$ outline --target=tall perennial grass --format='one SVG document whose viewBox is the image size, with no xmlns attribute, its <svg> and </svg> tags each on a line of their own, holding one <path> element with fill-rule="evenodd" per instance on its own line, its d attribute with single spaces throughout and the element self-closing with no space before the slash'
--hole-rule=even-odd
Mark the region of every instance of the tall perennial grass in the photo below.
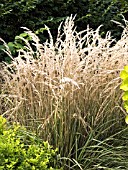
<svg viewBox="0 0 128 170">
<path fill-rule="evenodd" d="M 0 75 L 2 80 L 0 84 L 1 89 L 0 100 L 0 113 L 11 121 L 17 121 L 24 125 L 29 129 L 35 132 L 45 140 L 48 140 L 54 147 L 58 147 L 62 157 L 62 162 L 65 162 L 65 169 L 88 169 L 92 170 L 103 169 L 124 169 L 128 168 L 128 148 L 128 143 L 125 136 L 128 129 L 122 120 L 124 111 L 122 107 L 121 94 L 122 93 L 119 88 L 121 81 L 119 77 L 119 73 L 128 62 L 128 26 L 125 27 L 120 40 L 117 42 L 113 39 L 109 31 L 104 39 L 99 35 L 100 27 L 93 31 L 88 25 L 86 30 L 79 32 L 77 32 L 74 26 L 74 17 L 68 17 L 64 23 L 61 23 L 58 29 L 58 33 L 55 43 L 49 30 L 46 26 L 49 34 L 49 38 L 45 43 L 41 44 L 39 38 L 32 32 L 26 28 L 23 29 L 33 38 L 33 45 L 31 46 L 25 39 L 26 46 L 26 50 L 19 50 L 18 56 L 14 58 L 11 64 L 3 63 Z M 6 52 L 12 57 L 8 49 Z M 37 50 L 33 50 L 32 46 L 33 46 Z"/>
</svg>

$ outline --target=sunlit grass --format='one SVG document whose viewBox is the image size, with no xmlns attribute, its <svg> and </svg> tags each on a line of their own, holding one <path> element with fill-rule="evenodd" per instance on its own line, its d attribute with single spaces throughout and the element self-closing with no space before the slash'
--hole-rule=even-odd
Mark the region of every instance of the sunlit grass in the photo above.
<svg viewBox="0 0 128 170">
<path fill-rule="evenodd" d="M 122 150 L 125 150 L 126 143 L 120 142 L 119 137 L 116 133 L 123 134 L 122 129 L 126 130 L 124 121 L 122 121 L 124 111 L 122 107 L 121 94 L 122 93 L 119 88 L 120 82 L 119 73 L 128 62 L 128 52 L 127 48 L 128 36 L 127 27 L 125 28 L 121 38 L 113 47 L 112 44 L 115 40 L 111 38 L 111 34 L 108 32 L 103 40 L 99 34 L 100 27 L 95 31 L 87 27 L 87 30 L 79 32 L 78 33 L 74 27 L 74 18 L 70 17 L 58 28 L 58 35 L 55 43 L 48 29 L 49 39 L 43 44 L 41 44 L 37 36 L 30 31 L 26 29 L 26 31 L 33 39 L 33 44 L 36 48 L 36 51 L 33 51 L 31 45 L 26 40 L 27 51 L 21 50 L 20 49 L 18 57 L 14 58 L 11 64 L 3 63 L 3 68 L 1 72 L 2 82 L 0 85 L 1 89 L 0 100 L 0 110 L 1 114 L 7 117 L 11 121 L 17 121 L 24 125 L 36 133 L 45 140 L 48 140 L 54 147 L 58 147 L 61 155 L 65 163 L 65 168 L 74 169 L 110 169 L 115 166 L 118 170 L 122 166 L 126 170 L 125 158 L 127 158 L 127 153 L 122 154 Z M 118 137 L 117 141 L 117 146 L 115 146 L 117 135 Z M 121 163 L 117 164 L 119 158 Z M 115 164 L 113 164 L 113 159 L 115 160 Z"/>
</svg>

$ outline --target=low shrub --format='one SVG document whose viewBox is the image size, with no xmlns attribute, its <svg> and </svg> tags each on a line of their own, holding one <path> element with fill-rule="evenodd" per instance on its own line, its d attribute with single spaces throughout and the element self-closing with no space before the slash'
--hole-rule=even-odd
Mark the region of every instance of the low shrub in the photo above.
<svg viewBox="0 0 128 170">
<path fill-rule="evenodd" d="M 56 170 L 61 168 L 57 168 L 57 150 L 52 149 L 52 147 L 47 143 L 49 142 L 43 142 L 36 137 L 32 134 L 26 131 L 26 129 L 17 124 L 9 125 L 6 121 L 6 119 L 1 116 L 0 117 L 0 169 L 3 170 L 11 170 L 15 169 L 20 170 Z"/>
</svg>

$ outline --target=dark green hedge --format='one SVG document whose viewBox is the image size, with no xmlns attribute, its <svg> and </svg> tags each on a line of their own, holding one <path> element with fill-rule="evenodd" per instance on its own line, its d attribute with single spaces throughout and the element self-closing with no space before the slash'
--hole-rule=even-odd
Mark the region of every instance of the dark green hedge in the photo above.
<svg viewBox="0 0 128 170">
<path fill-rule="evenodd" d="M 113 34 L 113 36 L 119 39 L 122 30 L 109 20 L 113 19 L 119 21 L 123 20 L 119 14 L 124 14 L 122 15 L 127 16 L 128 12 L 128 4 L 127 0 L 17 0 L 0 0 L 0 35 L 6 42 L 13 41 L 15 36 L 23 32 L 23 30 L 19 27 L 23 26 L 35 31 L 40 28 L 45 24 L 50 27 L 53 35 L 56 36 L 57 28 L 60 22 L 72 14 L 77 14 L 76 21 L 77 29 L 80 30 L 86 29 L 88 23 L 90 27 L 95 28 L 102 24 L 104 25 L 101 31 L 103 36 L 106 31 L 110 30 Z M 47 37 L 47 33 L 44 32 L 44 34 L 39 34 L 42 41 Z"/>
</svg>

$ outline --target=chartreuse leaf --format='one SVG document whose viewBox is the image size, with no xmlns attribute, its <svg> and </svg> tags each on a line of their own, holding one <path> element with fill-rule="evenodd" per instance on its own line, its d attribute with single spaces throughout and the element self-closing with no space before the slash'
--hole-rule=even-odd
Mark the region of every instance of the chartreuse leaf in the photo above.
<svg viewBox="0 0 128 170">
<path fill-rule="evenodd" d="M 122 82 L 121 86 L 120 84 L 120 89 L 125 90 L 123 91 L 128 91 L 128 84 L 126 82 Z"/>
<path fill-rule="evenodd" d="M 25 32 L 23 34 L 22 32 L 19 36 L 21 37 L 25 37 L 29 35 Z"/>
<path fill-rule="evenodd" d="M 120 89 L 125 90 L 123 91 L 128 91 L 128 77 L 125 76 L 125 79 L 124 76 L 121 76 L 124 78 L 121 85 L 120 84 Z M 126 76 L 126 71 L 125 74 Z M 127 72 L 127 74 L 128 74 L 128 73 Z"/>
<path fill-rule="evenodd" d="M 128 99 L 128 91 L 125 91 L 122 97 L 123 101 L 127 101 Z"/>
<path fill-rule="evenodd" d="M 120 76 L 120 77 L 122 80 L 122 84 L 120 85 L 120 89 L 124 90 L 124 94 L 123 94 L 122 98 L 124 102 L 124 107 L 128 114 L 128 64 L 127 66 L 125 66 L 123 71 L 121 71 Z M 128 123 L 128 115 L 125 117 L 125 121 L 127 125 Z"/>
<path fill-rule="evenodd" d="M 124 69 L 122 72 L 121 70 L 120 76 L 122 80 L 123 78 L 123 80 L 127 78 L 128 78 L 128 71 L 127 73 Z"/>
<path fill-rule="evenodd" d="M 128 113 L 128 101 L 124 101 L 124 107 Z"/>
<path fill-rule="evenodd" d="M 128 73 L 128 65 L 126 66 L 124 66 L 124 70 Z"/>
<path fill-rule="evenodd" d="M 125 121 L 127 125 L 128 123 L 128 114 L 125 118 Z"/>
</svg>

